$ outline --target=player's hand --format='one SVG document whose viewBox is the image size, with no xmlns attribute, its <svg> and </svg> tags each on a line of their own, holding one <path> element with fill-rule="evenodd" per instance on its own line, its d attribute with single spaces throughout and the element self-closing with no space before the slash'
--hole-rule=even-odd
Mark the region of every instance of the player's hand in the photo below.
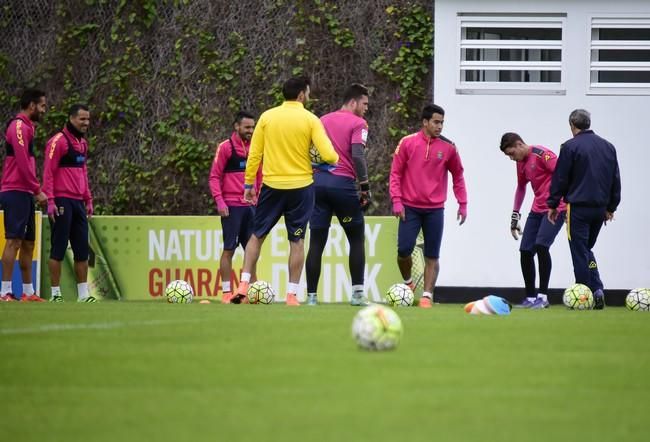
<svg viewBox="0 0 650 442">
<path fill-rule="evenodd" d="M 52 199 L 47 202 L 47 212 L 49 219 L 53 222 L 55 222 L 55 219 L 57 215 L 57 208 L 55 203 Z"/>
<path fill-rule="evenodd" d="M 41 206 L 44 208 L 46 208 L 48 203 L 48 199 L 45 193 L 41 191 L 36 195 L 35 196 L 36 202 Z"/>
<path fill-rule="evenodd" d="M 549 208 L 548 212 L 547 213 L 547 217 L 550 223 L 554 225 L 559 215 L 557 208 Z"/>
<path fill-rule="evenodd" d="M 467 218 L 467 206 L 466 204 L 462 204 L 461 206 L 460 204 L 457 214 L 457 220 L 459 223 L 459 225 L 463 225 Z"/>
<path fill-rule="evenodd" d="M 243 197 L 246 202 L 253 204 L 255 204 L 256 195 L 254 187 L 250 187 L 252 188 L 246 188 L 244 192 L 244 197 Z"/>
<path fill-rule="evenodd" d="M 612 212 L 607 211 L 606 210 L 604 223 L 606 226 L 607 222 L 615 220 L 614 219 L 614 213 Z"/>
<path fill-rule="evenodd" d="M 219 216 L 224 217 L 228 217 L 229 215 L 229 210 L 228 206 L 221 206 L 223 207 L 218 207 L 217 211 L 218 211 Z"/>
<path fill-rule="evenodd" d="M 372 198 L 372 194 L 370 190 L 368 181 L 363 183 L 360 183 L 360 187 L 359 198 L 361 209 L 365 212 L 370 206 Z"/>
<path fill-rule="evenodd" d="M 94 209 L 92 199 L 85 201 L 85 205 L 86 209 L 87 217 L 90 218 L 92 217 L 94 213 Z"/>
<path fill-rule="evenodd" d="M 336 167 L 335 165 L 331 165 L 327 163 L 312 163 L 312 168 L 315 169 L 326 172 L 330 172 L 334 170 Z"/>
<path fill-rule="evenodd" d="M 521 218 L 521 214 L 517 211 L 513 211 L 511 215 L 511 224 L 510 222 L 511 233 L 514 239 L 518 240 L 522 232 L 521 226 L 519 222 Z"/>
<path fill-rule="evenodd" d="M 393 203 L 392 212 L 394 216 L 399 217 L 403 222 L 405 219 L 405 209 L 402 203 L 401 202 L 399 203 Z"/>
</svg>

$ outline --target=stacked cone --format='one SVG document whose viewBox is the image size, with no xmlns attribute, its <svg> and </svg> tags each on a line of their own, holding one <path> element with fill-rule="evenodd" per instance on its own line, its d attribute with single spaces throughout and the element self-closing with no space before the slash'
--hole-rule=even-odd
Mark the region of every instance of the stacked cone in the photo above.
<svg viewBox="0 0 650 442">
<path fill-rule="evenodd" d="M 512 305 L 505 299 L 494 295 L 489 295 L 481 299 L 469 303 L 464 306 L 464 312 L 475 315 L 509 315 L 512 309 Z"/>
</svg>

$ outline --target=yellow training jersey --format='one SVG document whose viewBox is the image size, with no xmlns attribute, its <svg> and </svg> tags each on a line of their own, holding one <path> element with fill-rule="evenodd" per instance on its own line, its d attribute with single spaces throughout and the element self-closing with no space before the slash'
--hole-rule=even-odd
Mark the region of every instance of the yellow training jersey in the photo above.
<svg viewBox="0 0 650 442">
<path fill-rule="evenodd" d="M 309 111 L 305 109 L 302 103 L 297 101 L 286 101 L 281 105 L 266 111 L 260 116 L 252 137 L 245 175 L 245 184 L 254 184 L 259 165 L 262 160 L 263 183 L 270 187 L 278 189 L 291 189 L 305 187 L 313 182 L 313 174 L 309 151 L 312 144 L 317 148 L 323 161 L 334 165 L 338 160 L 338 156 L 331 143 L 319 118 Z"/>
</svg>

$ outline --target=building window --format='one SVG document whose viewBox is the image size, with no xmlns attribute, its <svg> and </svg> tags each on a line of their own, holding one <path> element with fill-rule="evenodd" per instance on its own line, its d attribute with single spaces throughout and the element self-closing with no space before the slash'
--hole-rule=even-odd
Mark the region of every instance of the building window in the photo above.
<svg viewBox="0 0 650 442">
<path fill-rule="evenodd" d="M 591 17 L 591 24 L 590 93 L 618 94 L 650 94 L 650 17 Z"/>
<path fill-rule="evenodd" d="M 460 61 L 458 93 L 551 93 L 564 94 L 562 73 L 563 61 L 563 29 L 565 18 L 564 14 L 547 15 L 459 14 L 460 42 Z"/>
</svg>

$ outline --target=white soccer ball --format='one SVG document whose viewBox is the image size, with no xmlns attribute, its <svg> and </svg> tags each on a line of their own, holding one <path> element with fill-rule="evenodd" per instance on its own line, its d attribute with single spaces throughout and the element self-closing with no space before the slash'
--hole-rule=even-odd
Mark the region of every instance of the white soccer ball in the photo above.
<svg viewBox="0 0 650 442">
<path fill-rule="evenodd" d="M 630 291 L 626 297 L 626 307 L 631 310 L 636 311 L 650 311 L 650 289 L 646 288 L 637 288 Z"/>
<path fill-rule="evenodd" d="M 273 303 L 276 295 L 275 291 L 271 285 L 267 282 L 258 280 L 251 284 L 249 287 L 247 294 L 250 304 L 269 304 Z"/>
<path fill-rule="evenodd" d="M 396 283 L 389 287 L 386 293 L 385 298 L 387 303 L 392 306 L 412 306 L 414 301 L 414 293 L 408 285 L 401 283 Z"/>
<path fill-rule="evenodd" d="M 367 350 L 390 350 L 396 348 L 400 341 L 403 330 L 401 321 L 396 312 L 385 306 L 375 304 L 363 308 L 355 315 L 352 325 L 352 334 L 360 348 Z"/>
<path fill-rule="evenodd" d="M 165 290 L 165 294 L 169 303 L 191 303 L 193 299 L 194 292 L 190 284 L 183 280 L 174 280 L 168 284 Z"/>
<path fill-rule="evenodd" d="M 324 163 L 320 154 L 316 147 L 312 144 L 310 147 L 309 151 L 310 159 L 313 165 L 314 164 L 320 164 Z"/>
<path fill-rule="evenodd" d="M 589 310 L 594 308 L 594 300 L 592 292 L 586 285 L 580 284 L 575 284 L 565 289 L 563 296 L 563 303 L 569 308 L 575 310 Z"/>
</svg>

